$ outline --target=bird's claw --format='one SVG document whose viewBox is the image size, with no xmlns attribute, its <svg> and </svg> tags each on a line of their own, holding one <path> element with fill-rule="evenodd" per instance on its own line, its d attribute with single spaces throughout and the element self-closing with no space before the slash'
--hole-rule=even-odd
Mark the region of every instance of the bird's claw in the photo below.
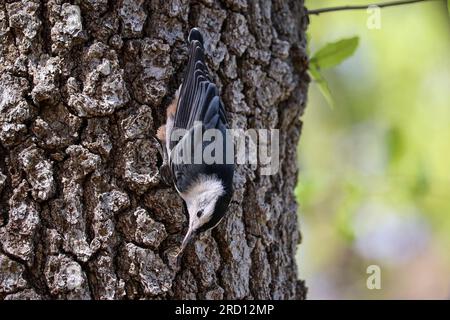
<svg viewBox="0 0 450 320">
<path fill-rule="evenodd" d="M 161 142 L 157 137 L 153 136 L 152 137 L 156 142 L 158 151 L 160 154 L 163 160 L 162 164 L 159 168 L 159 172 L 161 179 L 161 181 L 165 184 L 169 186 L 172 185 L 172 181 L 173 181 L 171 172 L 168 160 L 167 152 Z"/>
<path fill-rule="evenodd" d="M 167 163 L 163 163 L 159 169 L 160 176 L 163 183 L 169 186 L 173 184 L 172 175 L 169 164 Z"/>
</svg>

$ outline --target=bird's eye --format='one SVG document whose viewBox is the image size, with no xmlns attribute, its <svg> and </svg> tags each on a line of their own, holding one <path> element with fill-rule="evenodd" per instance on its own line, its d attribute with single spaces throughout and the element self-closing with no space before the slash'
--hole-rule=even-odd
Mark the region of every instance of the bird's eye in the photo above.
<svg viewBox="0 0 450 320">
<path fill-rule="evenodd" d="M 203 210 L 199 210 L 197 213 L 197 217 L 201 217 L 203 213 Z"/>
</svg>

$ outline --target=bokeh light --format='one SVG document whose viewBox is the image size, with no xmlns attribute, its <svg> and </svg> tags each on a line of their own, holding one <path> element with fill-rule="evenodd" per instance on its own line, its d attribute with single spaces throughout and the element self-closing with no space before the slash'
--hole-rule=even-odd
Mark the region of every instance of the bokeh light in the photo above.
<svg viewBox="0 0 450 320">
<path fill-rule="evenodd" d="M 330 108 L 315 84 L 311 84 L 309 102 L 303 118 L 304 126 L 298 151 L 300 168 L 299 181 L 296 189 L 303 240 L 298 251 L 299 275 L 308 283 L 310 299 L 329 298 L 333 299 L 450 298 L 450 21 L 444 0 L 381 9 L 381 29 L 370 29 L 366 26 L 369 15 L 366 11 L 350 11 L 329 13 L 310 17 L 310 49 L 312 53 L 327 43 L 356 35 L 360 37 L 359 46 L 355 54 L 336 68 L 324 71 L 335 101 L 335 108 Z M 371 265 L 380 265 L 382 277 L 381 290 L 369 290 L 366 286 L 366 268 Z M 367 4 L 369 1 L 328 1 L 310 0 L 305 2 L 309 9 L 349 4 Z"/>
</svg>

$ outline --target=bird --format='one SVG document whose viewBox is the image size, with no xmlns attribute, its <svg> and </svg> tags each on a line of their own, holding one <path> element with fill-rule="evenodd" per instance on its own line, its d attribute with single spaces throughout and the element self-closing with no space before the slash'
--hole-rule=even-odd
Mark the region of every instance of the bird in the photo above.
<svg viewBox="0 0 450 320">
<path fill-rule="evenodd" d="M 156 135 L 163 153 L 163 163 L 159 169 L 163 180 L 173 185 L 178 193 L 184 201 L 187 209 L 189 220 L 188 230 L 183 240 L 177 255 L 178 259 L 191 241 L 199 234 L 217 226 L 225 215 L 233 195 L 234 160 L 226 159 L 233 149 L 233 145 L 228 132 L 229 127 L 227 114 L 217 87 L 212 80 L 205 62 L 204 40 L 199 28 L 192 28 L 188 36 L 189 56 L 183 80 L 172 101 L 167 108 L 166 115 L 166 123 L 159 128 Z M 206 160 L 203 153 L 214 144 L 215 150 L 215 157 L 213 162 Z M 215 140 L 197 139 L 209 130 L 216 134 Z M 200 154 L 195 152 L 200 152 L 201 156 L 200 161 L 196 157 Z"/>
</svg>

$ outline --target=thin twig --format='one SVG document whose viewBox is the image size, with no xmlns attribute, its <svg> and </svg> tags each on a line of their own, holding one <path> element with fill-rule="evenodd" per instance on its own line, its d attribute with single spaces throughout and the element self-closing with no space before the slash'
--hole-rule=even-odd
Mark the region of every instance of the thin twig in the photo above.
<svg viewBox="0 0 450 320">
<path fill-rule="evenodd" d="M 380 8 L 395 6 L 424 2 L 436 1 L 438 0 L 407 0 L 405 1 L 397 1 L 381 3 L 377 3 L 365 5 L 356 5 L 352 6 L 352 5 L 332 7 L 326 8 L 308 10 L 308 14 L 311 15 L 318 15 L 322 13 L 338 11 L 351 10 L 364 10 L 372 6 L 376 6 Z"/>
</svg>

